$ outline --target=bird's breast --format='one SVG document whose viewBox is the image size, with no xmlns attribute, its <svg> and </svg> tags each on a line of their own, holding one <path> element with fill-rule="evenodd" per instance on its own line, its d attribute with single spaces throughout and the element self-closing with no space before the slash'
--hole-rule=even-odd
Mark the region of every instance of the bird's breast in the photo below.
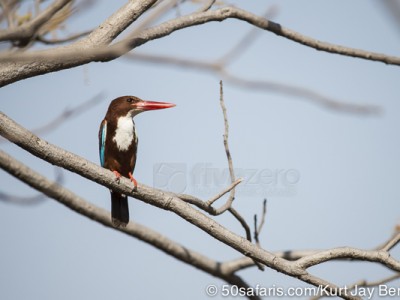
<svg viewBox="0 0 400 300">
<path fill-rule="evenodd" d="M 137 143 L 137 137 L 134 123 L 132 117 L 128 116 L 123 116 L 125 117 L 120 117 L 117 122 L 117 127 L 115 131 L 115 134 L 112 140 L 116 143 L 118 150 L 123 151 L 129 150 L 128 149 L 132 143 Z"/>
</svg>

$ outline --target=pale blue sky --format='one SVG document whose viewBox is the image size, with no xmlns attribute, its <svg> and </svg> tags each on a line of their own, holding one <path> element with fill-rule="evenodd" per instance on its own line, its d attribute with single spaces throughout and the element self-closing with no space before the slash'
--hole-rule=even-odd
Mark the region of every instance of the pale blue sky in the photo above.
<svg viewBox="0 0 400 300">
<path fill-rule="evenodd" d="M 299 97 L 239 88 L 225 81 L 225 98 L 230 125 L 230 147 L 235 166 L 245 175 L 256 174 L 255 181 L 250 180 L 238 190 L 235 206 L 251 225 L 254 213 L 261 212 L 263 198 L 268 198 L 268 214 L 260 242 L 268 250 L 322 249 L 343 246 L 373 248 L 386 240 L 399 220 L 399 192 L 400 148 L 397 130 L 400 126 L 399 67 L 320 52 L 263 31 L 259 37 L 230 68 L 231 72 L 249 79 L 267 80 L 306 88 L 347 102 L 380 106 L 384 112 L 378 116 L 362 116 L 328 110 Z M 131 93 L 144 99 L 177 103 L 173 109 L 141 114 L 135 120 L 140 141 L 135 178 L 145 184 L 153 186 L 159 166 L 181 170 L 186 190 L 206 199 L 217 188 L 223 188 L 223 173 L 227 165 L 222 141 L 223 121 L 219 103 L 219 77 L 197 71 L 119 59 L 109 63 L 97 63 L 21 81 L 0 89 L 1 110 L 28 129 L 44 125 L 67 107 L 75 107 L 102 91 L 104 100 L 92 109 L 42 137 L 48 141 L 94 162 L 98 162 L 97 131 L 111 99 Z M 67 209 L 52 199 L 36 206 L 22 206 L 0 203 L 0 294 L 2 299 L 198 299 L 207 299 L 204 289 L 209 283 L 221 286 L 223 282 L 178 261 L 146 244 L 100 225 Z M 278 10 L 274 20 L 287 27 L 319 40 L 398 56 L 400 48 L 399 28 L 377 1 L 235 1 L 238 6 L 258 14 L 274 4 Z M 252 27 L 244 22 L 231 20 L 187 29 L 143 46 L 136 51 L 212 60 L 227 52 Z M 130 198 L 131 219 L 147 226 L 188 247 L 218 260 L 234 259 L 241 255 L 174 215 Z M 315 267 L 310 271 L 338 285 L 350 284 L 361 279 L 378 280 L 392 273 L 371 263 L 341 262 Z M 65 171 L 65 186 L 94 204 L 109 209 L 110 202 L 108 189 Z M 78 14 L 68 26 L 70 31 L 96 26 L 126 1 L 102 1 L 91 12 Z M 239 273 L 250 285 L 297 287 L 304 283 L 268 269 L 263 273 L 254 268 Z M 2 149 L 50 178 L 54 177 L 53 167 L 12 145 L 0 143 Z M 32 195 L 34 191 L 0 170 L 0 191 L 20 195 Z M 219 216 L 216 221 L 242 235 L 243 229 L 229 216 Z M 201 191 L 192 182 L 206 172 L 211 176 Z M 277 184 L 264 184 L 262 174 L 278 174 Z M 297 181 L 288 187 L 282 174 L 295 174 Z M 179 180 L 167 187 L 174 191 L 183 185 Z M 399 258 L 400 250 L 392 252 Z"/>
</svg>

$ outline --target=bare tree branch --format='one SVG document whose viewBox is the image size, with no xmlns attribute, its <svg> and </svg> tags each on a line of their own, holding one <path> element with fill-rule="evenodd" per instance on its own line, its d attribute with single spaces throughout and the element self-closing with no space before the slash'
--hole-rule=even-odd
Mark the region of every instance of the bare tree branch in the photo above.
<svg viewBox="0 0 400 300">
<path fill-rule="evenodd" d="M 293 41 L 318 50 L 353 57 L 395 65 L 400 65 L 400 57 L 391 56 L 379 53 L 370 52 L 363 50 L 345 47 L 316 40 L 296 32 L 281 25 L 235 7 L 224 7 L 219 9 L 183 16 L 144 30 L 137 35 L 130 36 L 110 46 L 105 47 L 155 2 L 148 0 L 139 2 L 131 1 L 105 21 L 99 28 L 95 30 L 87 37 L 65 48 L 47 50 L 30 53 L 6 54 L 0 56 L 0 61 L 7 62 L 0 69 L 0 87 L 22 79 L 74 67 L 94 61 L 110 61 L 149 41 L 161 38 L 181 29 L 214 21 L 222 21 L 229 18 L 235 18 Z"/>
<path fill-rule="evenodd" d="M 115 181 L 115 175 L 110 171 L 102 168 L 72 153 L 54 146 L 34 135 L 0 112 L 0 134 L 29 152 L 53 164 L 69 170 L 118 192 L 134 197 L 147 203 L 172 212 L 204 231 L 218 240 L 247 256 L 273 269 L 316 286 L 324 286 L 329 293 L 335 293 L 339 290 L 337 286 L 327 281 L 310 274 L 305 269 L 315 264 L 337 258 L 352 258 L 378 262 L 395 270 L 400 269 L 400 263 L 379 251 L 366 251 L 346 247 L 347 251 L 342 251 L 341 248 L 331 250 L 323 256 L 323 251 L 313 255 L 309 258 L 304 257 L 298 261 L 292 262 L 278 257 L 230 231 L 170 193 L 152 188 L 139 184 L 137 189 L 133 189 L 130 180 L 122 177 L 120 181 Z M 359 297 L 338 293 L 343 299 L 360 300 Z M 0 159 L 0 165 L 4 168 L 8 165 L 7 159 Z M 20 179 L 28 180 L 26 174 L 18 173 Z M 77 204 L 77 210 L 81 209 Z M 93 211 L 91 207 L 87 209 Z"/>
<path fill-rule="evenodd" d="M 240 213 L 233 208 L 232 205 L 235 195 L 235 189 L 236 185 L 240 183 L 242 179 L 235 180 L 235 176 L 234 172 L 232 159 L 230 153 L 228 142 L 229 126 L 226 110 L 224 103 L 223 90 L 223 84 L 220 80 L 220 103 L 224 118 L 224 146 L 228 162 L 229 169 L 231 181 L 231 185 L 225 190 L 205 202 L 190 196 L 186 198 L 185 194 L 181 199 L 186 200 L 191 203 L 213 215 L 219 215 L 225 212 L 225 211 L 229 211 L 239 222 L 245 230 L 247 240 L 250 242 L 252 241 L 250 228 L 244 218 L 240 214 Z M 213 209 L 212 205 L 216 200 L 220 199 L 226 193 L 230 190 L 230 194 L 224 205 L 217 209 Z M 254 264 L 257 265 L 260 270 L 264 270 L 264 267 L 258 262 L 254 259 Z"/>
<path fill-rule="evenodd" d="M 229 169 L 231 181 L 231 185 L 227 188 L 205 202 L 195 197 L 188 195 L 183 194 L 177 195 L 179 198 L 189 203 L 193 204 L 209 213 L 210 214 L 215 216 L 223 213 L 228 210 L 241 224 L 245 230 L 247 239 L 251 242 L 251 235 L 249 226 L 243 218 L 232 206 L 235 194 L 235 188 L 242 180 L 241 178 L 235 179 L 233 164 L 229 149 L 228 140 L 229 126 L 227 117 L 226 108 L 224 104 L 223 93 L 223 84 L 220 80 L 220 103 L 224 118 L 224 146 L 228 162 Z M 216 209 L 211 205 L 227 193 L 227 192 L 231 192 L 227 200 L 224 205 L 217 209 Z"/>
<path fill-rule="evenodd" d="M 7 20 L 8 26 L 9 28 L 13 28 L 15 27 L 13 22 L 11 10 L 15 6 L 18 1 L 16 0 L 9 1 L 3 0 L 1 0 L 0 2 L 1 8 L 2 6 L 2 11 L 0 11 L 0 21 L 5 18 Z"/>
<path fill-rule="evenodd" d="M 0 201 L 7 203 L 21 205 L 36 205 L 41 203 L 48 199 L 46 195 L 42 193 L 32 196 L 20 196 L 8 194 L 0 191 Z M 63 169 L 55 168 L 55 183 L 60 185 L 64 182 L 64 178 L 62 170 Z"/>
<path fill-rule="evenodd" d="M 400 3 L 397 1 L 395 0 L 383 1 L 376 0 L 375 2 L 383 7 L 394 22 L 396 28 L 400 33 Z"/>
<path fill-rule="evenodd" d="M 37 36 L 36 39 L 37 41 L 47 45 L 52 45 L 61 44 L 73 41 L 81 38 L 86 36 L 94 30 L 89 30 L 87 31 L 86 31 L 68 36 L 64 38 L 52 39 L 48 39 L 41 35 Z"/>
<path fill-rule="evenodd" d="M 207 0 L 203 5 L 203 6 L 198 9 L 197 12 L 204 12 L 209 10 L 213 6 L 216 1 L 217 0 Z"/>
<path fill-rule="evenodd" d="M 254 90 L 265 90 L 288 94 L 297 97 L 301 97 L 321 105 L 326 108 L 338 111 L 361 114 L 381 114 L 381 108 L 375 105 L 355 104 L 337 100 L 307 88 L 289 85 L 275 82 L 271 82 L 259 80 L 251 80 L 239 77 L 233 74 L 222 71 L 223 76 L 232 83 L 239 86 Z"/>
<path fill-rule="evenodd" d="M 290 85 L 277 82 L 262 80 L 249 79 L 239 76 L 233 74 L 226 69 L 224 65 L 220 64 L 219 60 L 212 62 L 199 61 L 177 57 L 141 53 L 136 51 L 135 53 L 130 53 L 125 56 L 125 58 L 159 64 L 166 64 L 215 73 L 222 77 L 224 81 L 235 85 L 244 88 L 254 91 L 255 90 L 285 94 L 297 98 L 303 98 L 311 102 L 336 111 L 360 114 L 378 114 L 381 112 L 381 108 L 375 105 L 357 104 L 345 102 L 345 101 L 333 98 L 304 87 Z"/>
<path fill-rule="evenodd" d="M 254 215 L 254 227 L 255 225 L 254 232 L 254 238 L 257 244 L 260 245 L 259 236 L 260 233 L 265 223 L 265 219 L 267 211 L 267 199 L 264 199 L 263 204 L 263 208 L 261 216 L 261 221 L 259 225 L 257 223 L 257 215 Z"/>
<path fill-rule="evenodd" d="M 243 179 L 242 178 L 238 178 L 238 179 L 232 182 L 230 186 L 229 186 L 225 189 L 216 195 L 212 197 L 208 200 L 207 200 L 205 204 L 208 206 L 211 206 L 214 202 L 222 197 L 227 193 L 233 190 L 237 185 L 243 181 Z"/>
<path fill-rule="evenodd" d="M 232 185 L 235 181 L 235 175 L 232 158 L 230 152 L 228 140 L 229 134 L 229 125 L 228 120 L 225 103 L 224 101 L 223 84 L 222 80 L 220 80 L 220 105 L 223 113 L 224 121 L 224 128 L 223 141 L 227 159 L 231 181 Z M 216 210 L 216 214 L 221 214 L 227 210 L 236 218 L 245 230 L 247 239 L 250 243 L 252 241 L 251 236 L 250 228 L 247 223 L 237 210 L 232 207 L 233 202 L 235 198 L 235 188 L 230 190 L 230 194 L 227 200 L 223 206 Z M 254 262 L 260 270 L 264 270 L 264 268 L 258 261 L 254 260 Z M 207 202 L 208 207 L 212 205 L 216 200 L 212 199 Z"/>
<path fill-rule="evenodd" d="M 350 292 L 354 290 L 355 290 L 356 286 L 359 290 L 359 287 L 374 287 L 385 284 L 398 279 L 400 278 L 400 274 L 397 274 L 390 276 L 381 280 L 376 281 L 372 282 L 369 282 L 365 280 L 361 280 L 349 286 L 347 286 L 347 290 Z M 317 300 L 322 298 L 325 296 L 317 295 L 319 296 L 311 297 L 310 300 Z"/>
<path fill-rule="evenodd" d="M 224 146 L 228 163 L 229 171 L 232 185 L 236 181 L 233 166 L 232 158 L 230 153 L 228 141 L 229 129 L 229 125 L 227 116 L 226 109 L 224 102 L 223 91 L 223 83 L 221 79 L 220 84 L 220 105 L 223 113 L 224 121 L 224 131 L 223 138 Z M 230 208 L 231 206 L 235 196 L 235 188 L 234 188 L 232 189 L 231 189 L 229 197 L 225 205 L 224 204 L 224 209 L 221 210 L 221 213 Z M 207 202 L 207 205 L 211 206 L 218 198 L 214 197 Z"/>
<path fill-rule="evenodd" d="M 381 250 L 363 250 L 355 248 L 345 247 L 321 251 L 314 254 L 301 258 L 297 261 L 297 265 L 303 268 L 307 269 L 311 267 L 322 263 L 328 261 L 338 259 L 342 259 L 347 258 L 357 260 L 375 262 L 381 263 L 381 264 L 394 271 L 400 272 L 400 262 L 391 257 L 387 251 Z"/>
<path fill-rule="evenodd" d="M 41 203 L 48 199 L 47 198 L 46 196 L 42 194 L 38 194 L 33 196 L 26 196 L 24 197 L 5 193 L 0 191 L 0 201 L 6 203 L 21 205 L 27 206 L 40 204 Z"/>
<path fill-rule="evenodd" d="M 42 135 L 49 132 L 54 130 L 58 127 L 63 124 L 68 120 L 81 114 L 92 108 L 97 104 L 103 101 L 103 97 L 104 93 L 100 91 L 100 93 L 96 95 L 90 99 L 75 107 L 71 108 L 65 108 L 64 111 L 46 124 L 32 130 L 32 132 L 38 135 Z M 0 143 L 7 141 L 0 137 Z"/>
<path fill-rule="evenodd" d="M 188 203 L 192 204 L 205 211 L 211 215 L 216 216 L 221 214 L 222 213 L 212 206 L 208 205 L 209 200 L 208 201 L 204 201 L 194 196 L 185 194 L 175 194 L 175 196 Z M 240 183 L 243 179 L 240 178 L 237 180 L 225 189 L 216 195 L 211 198 L 210 199 L 217 200 L 230 191 Z M 227 204 L 225 203 L 224 207 Z M 225 208 L 224 213 L 226 210 Z"/>
<path fill-rule="evenodd" d="M 251 46 L 251 45 L 262 32 L 259 27 L 252 27 L 244 37 L 240 39 L 234 47 L 220 58 L 217 60 L 217 64 L 221 66 L 225 66 L 233 62 L 234 59 L 245 52 L 246 49 Z M 271 6 L 273 7 L 269 7 L 265 13 L 260 16 L 267 19 L 272 18 L 276 11 L 276 6 Z"/>
<path fill-rule="evenodd" d="M 253 261 L 250 258 L 246 257 L 240 257 L 242 258 L 235 259 L 230 261 L 224 262 L 222 266 L 221 267 L 226 269 L 230 271 L 228 272 L 234 273 L 241 270 L 251 267 L 255 266 Z M 283 251 L 273 252 L 274 255 L 289 261 L 295 261 L 303 257 L 307 256 L 312 255 L 320 251 L 321 250 L 289 250 L 287 251 Z M 343 259 L 346 260 L 348 259 Z"/>
<path fill-rule="evenodd" d="M 177 0 L 172 0 L 164 2 L 160 1 L 153 5 L 153 9 L 152 13 L 137 26 L 130 34 L 132 36 L 139 34 L 142 31 L 147 27 L 148 27 L 156 21 L 158 20 L 166 13 L 172 8 L 173 8 L 177 6 L 179 1 Z"/>
<path fill-rule="evenodd" d="M 378 286 L 382 284 L 385 284 L 392 281 L 396 280 L 400 278 L 400 274 L 395 274 L 393 275 L 388 277 L 377 281 L 368 282 L 364 281 L 362 284 L 358 284 L 360 287 L 360 285 L 365 286 L 370 286 L 370 287 L 374 286 Z M 352 285 L 355 286 L 355 285 L 356 284 Z"/>
<path fill-rule="evenodd" d="M 400 241 L 400 232 L 398 232 L 394 234 L 393 237 L 382 246 L 381 250 L 385 251 L 389 251 L 397 245 Z"/>
<path fill-rule="evenodd" d="M 73 47 L 77 47 L 90 48 L 94 46 L 108 45 L 126 29 L 130 25 L 135 21 L 153 5 L 158 0 L 143 0 L 141 1 L 129 1 L 117 11 L 108 18 L 96 29 L 86 38 L 77 42 Z"/>
</svg>

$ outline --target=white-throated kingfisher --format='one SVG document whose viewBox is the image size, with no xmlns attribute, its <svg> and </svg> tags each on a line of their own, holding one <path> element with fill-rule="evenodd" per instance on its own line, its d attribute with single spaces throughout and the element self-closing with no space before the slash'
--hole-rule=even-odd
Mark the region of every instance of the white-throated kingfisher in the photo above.
<svg viewBox="0 0 400 300">
<path fill-rule="evenodd" d="M 122 176 L 129 178 L 136 189 L 137 183 L 133 176 L 133 172 L 135 167 L 137 154 L 138 140 L 133 117 L 140 113 L 145 111 L 169 108 L 175 106 L 175 104 L 163 102 L 145 101 L 133 96 L 125 96 L 114 99 L 110 104 L 104 119 L 101 123 L 99 131 L 99 150 L 101 166 L 110 170 L 116 175 L 117 181 Z M 126 195 L 110 190 L 111 194 L 111 210 L 112 222 L 115 227 L 125 227 L 129 220 L 129 213 L 127 197 Z"/>
</svg>

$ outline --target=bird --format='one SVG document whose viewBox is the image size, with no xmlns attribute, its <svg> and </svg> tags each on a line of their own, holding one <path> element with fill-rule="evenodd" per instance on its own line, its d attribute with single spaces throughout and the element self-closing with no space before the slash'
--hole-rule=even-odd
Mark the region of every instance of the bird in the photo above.
<svg viewBox="0 0 400 300">
<path fill-rule="evenodd" d="M 137 187 L 137 182 L 133 175 L 136 163 L 138 143 L 138 138 L 135 125 L 133 118 L 140 113 L 146 111 L 170 108 L 176 105 L 172 103 L 151 101 L 146 101 L 134 96 L 121 96 L 111 101 L 105 116 L 100 125 L 98 137 L 99 139 L 99 153 L 101 166 L 112 171 L 115 175 L 117 181 L 122 176 L 130 179 L 133 184 L 135 190 Z M 111 219 L 114 227 L 125 227 L 129 221 L 129 212 L 127 196 L 110 189 L 111 197 Z"/>
</svg>

